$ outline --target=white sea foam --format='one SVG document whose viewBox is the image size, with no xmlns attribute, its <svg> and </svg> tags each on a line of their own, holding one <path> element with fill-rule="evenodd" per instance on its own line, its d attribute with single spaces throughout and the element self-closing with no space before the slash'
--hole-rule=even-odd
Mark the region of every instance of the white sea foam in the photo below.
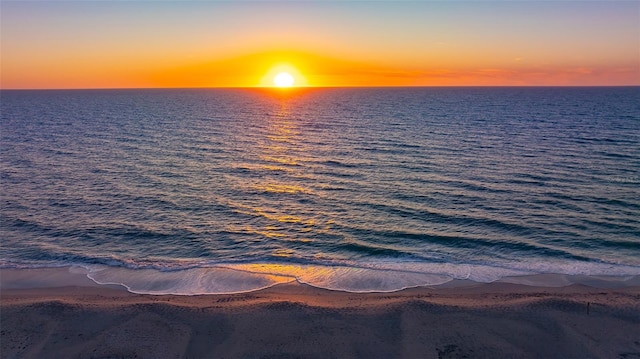
<svg viewBox="0 0 640 359">
<path fill-rule="evenodd" d="M 450 275 L 436 273 L 380 269 L 357 267 L 335 266 L 275 264 L 243 264 L 230 266 L 230 268 L 256 273 L 281 276 L 294 277 L 298 282 L 325 289 L 353 292 L 390 292 L 412 287 L 440 285 L 453 279 Z"/>
<path fill-rule="evenodd" d="M 215 265 L 177 269 L 171 264 L 171 270 L 154 268 L 135 268 L 119 266 L 93 265 L 71 266 L 66 269 L 58 267 L 50 268 L 26 268 L 22 266 L 15 268 L 23 273 L 10 280 L 0 278 L 0 288 L 54 287 L 72 285 L 86 286 L 91 283 L 80 279 L 87 278 L 100 285 L 121 285 L 134 293 L 160 295 L 165 294 L 184 295 L 225 294 L 255 291 L 283 283 L 295 281 L 324 289 L 359 293 L 368 292 L 392 292 L 407 288 L 428 286 L 434 288 L 458 280 L 482 283 L 499 282 L 542 287 L 561 287 L 578 284 L 602 288 L 640 286 L 640 268 L 613 266 L 595 263 L 576 263 L 552 267 L 550 263 L 540 263 L 525 270 L 481 265 L 464 265 L 405 262 L 378 262 L 357 266 L 304 265 L 293 264 L 257 263 Z M 540 269 L 555 271 L 534 271 Z"/>
<path fill-rule="evenodd" d="M 188 295 L 211 294 L 222 294 L 254 291 L 272 286 L 276 284 L 290 282 L 294 280 L 290 277 L 253 273 L 218 267 L 200 268 L 193 268 L 176 271 L 162 271 L 154 269 L 130 269 L 121 267 L 91 266 L 87 276 L 98 284 L 118 284 L 127 288 L 130 292 L 142 294 L 169 294 Z"/>
<path fill-rule="evenodd" d="M 608 265 L 593 263 L 568 263 L 564 266 L 553 266 L 549 263 L 541 263 L 513 268 L 482 265 L 426 263 L 412 262 L 380 262 L 356 266 L 305 265 L 276 263 L 252 263 L 217 265 L 179 270 L 164 271 L 156 269 L 133 269 L 121 267 L 95 266 L 89 267 L 88 277 L 100 284 L 121 284 L 131 292 L 143 294 L 177 294 L 182 295 L 223 294 L 254 291 L 275 285 L 294 281 L 325 289 L 358 293 L 371 292 L 391 292 L 413 287 L 437 287 L 455 280 L 466 280 L 479 283 L 501 282 L 544 287 L 561 287 L 576 284 L 582 284 L 597 287 L 619 287 L 640 285 L 640 268 Z"/>
</svg>

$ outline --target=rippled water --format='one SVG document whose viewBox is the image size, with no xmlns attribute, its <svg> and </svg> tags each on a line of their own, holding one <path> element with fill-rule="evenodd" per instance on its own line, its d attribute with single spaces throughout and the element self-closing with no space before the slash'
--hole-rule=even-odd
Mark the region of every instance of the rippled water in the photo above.
<svg viewBox="0 0 640 359">
<path fill-rule="evenodd" d="M 327 288 L 358 291 L 393 290 L 411 286 L 439 284 L 458 277 L 484 282 L 507 276 L 541 273 L 630 276 L 640 274 L 640 88 L 433 88 L 265 90 L 163 90 L 1 91 L 1 162 L 2 188 L 0 264 L 5 267 L 80 265 L 89 269 L 91 278 L 102 283 L 122 283 L 139 292 L 185 294 L 250 290 L 293 279 Z"/>
</svg>

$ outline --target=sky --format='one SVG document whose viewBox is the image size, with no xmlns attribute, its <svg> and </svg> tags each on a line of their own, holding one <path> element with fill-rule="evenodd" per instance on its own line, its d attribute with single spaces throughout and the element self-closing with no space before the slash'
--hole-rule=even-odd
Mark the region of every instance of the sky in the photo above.
<svg viewBox="0 0 640 359">
<path fill-rule="evenodd" d="M 2 88 L 120 88 L 243 87 L 270 86 L 275 75 L 282 70 L 291 73 L 297 86 L 559 86 L 640 85 L 640 1 L 482 1 L 165 1 L 2 1 L 0 5 L 0 84 Z"/>
</svg>

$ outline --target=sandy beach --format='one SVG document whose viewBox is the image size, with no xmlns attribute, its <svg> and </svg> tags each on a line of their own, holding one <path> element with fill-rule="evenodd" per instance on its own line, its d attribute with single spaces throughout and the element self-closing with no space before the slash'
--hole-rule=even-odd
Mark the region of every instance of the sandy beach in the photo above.
<svg viewBox="0 0 640 359">
<path fill-rule="evenodd" d="M 52 288 L 4 288 L 1 293 L 1 357 L 6 358 L 639 358 L 640 351 L 640 288 L 606 289 L 576 285 L 559 288 L 544 288 L 503 283 L 467 285 L 449 288 L 415 288 L 392 293 L 358 294 L 323 290 L 299 284 L 286 284 L 255 292 L 242 294 L 189 296 L 159 296 L 132 294 L 121 288 L 92 285 L 83 283 Z M 5 283 L 21 271 L 4 271 L 2 275 Z"/>
</svg>

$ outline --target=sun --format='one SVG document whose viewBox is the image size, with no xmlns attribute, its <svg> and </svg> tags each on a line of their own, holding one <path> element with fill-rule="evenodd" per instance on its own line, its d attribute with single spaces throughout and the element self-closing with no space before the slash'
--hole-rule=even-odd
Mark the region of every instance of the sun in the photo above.
<svg viewBox="0 0 640 359">
<path fill-rule="evenodd" d="M 286 62 L 272 64 L 272 65 L 264 74 L 259 81 L 257 85 L 264 88 L 289 89 L 307 87 L 308 83 L 306 78 L 298 67 Z M 283 92 L 289 92 L 288 90 Z"/>
<path fill-rule="evenodd" d="M 274 86 L 283 88 L 286 87 L 292 87 L 295 81 L 293 76 L 287 72 L 280 72 L 273 78 L 273 82 Z"/>
</svg>

